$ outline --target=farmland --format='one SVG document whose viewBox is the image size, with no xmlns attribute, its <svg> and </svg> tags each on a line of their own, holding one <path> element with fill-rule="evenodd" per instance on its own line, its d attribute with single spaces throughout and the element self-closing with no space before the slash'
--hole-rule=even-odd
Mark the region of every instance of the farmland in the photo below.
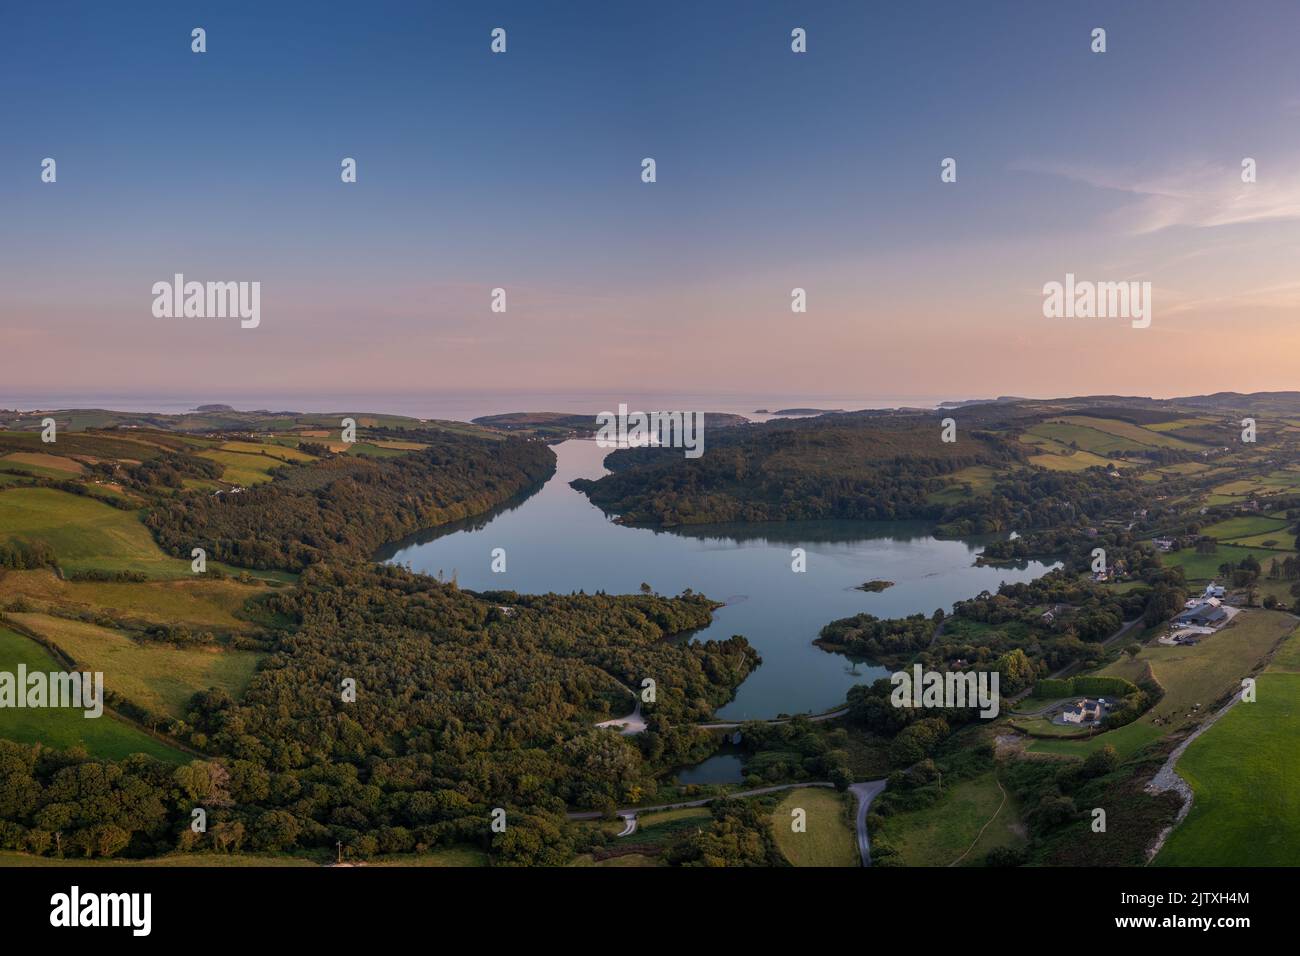
<svg viewBox="0 0 1300 956">
<path fill-rule="evenodd" d="M 69 570 L 136 571 L 155 578 L 177 577 L 191 574 L 189 562 L 167 556 L 162 552 L 134 512 L 121 510 L 90 498 L 50 488 L 20 487 L 0 491 L 0 540 L 44 541 L 53 548 L 61 566 Z"/>
<path fill-rule="evenodd" d="M 978 865 L 989 851 L 995 848 L 1022 845 L 1025 841 L 1023 825 L 1019 821 L 1014 802 L 999 785 L 994 770 L 960 782 L 947 791 L 938 803 L 928 808 L 884 818 L 879 834 L 898 853 L 902 865 L 923 866 Z"/>
<path fill-rule="evenodd" d="M 826 788 L 802 788 L 788 792 L 772 813 L 772 827 L 777 844 L 783 855 L 795 866 L 828 867 L 848 867 L 860 865 L 854 831 L 850 823 L 843 795 Z M 806 814 L 806 831 L 794 832 L 792 828 L 792 812 L 801 808 Z"/>
<path fill-rule="evenodd" d="M 1189 815 L 1172 833 L 1155 861 L 1160 866 L 1294 866 L 1296 846 L 1300 845 L 1300 801 L 1294 783 L 1300 776 L 1300 753 L 1294 744 L 1300 733 L 1300 637 L 1293 633 L 1257 681 L 1257 701 L 1239 703 L 1189 746 L 1175 769 L 1193 787 L 1194 801 Z"/>
<path fill-rule="evenodd" d="M 189 757 L 110 715 L 107 711 L 99 718 L 85 718 L 82 711 L 49 707 L 33 709 L 0 708 L 0 736 L 25 743 L 36 743 L 59 749 L 82 747 L 91 755 L 112 759 L 121 759 L 134 753 L 144 753 L 170 763 L 188 762 Z M 63 669 L 46 650 L 30 639 L 0 626 L 0 671 L 14 672 L 21 663 L 31 672 L 51 673 Z"/>
<path fill-rule="evenodd" d="M 225 690 L 234 698 L 241 696 L 257 666 L 259 655 L 246 651 L 228 650 L 210 646 L 184 649 L 165 644 L 133 640 L 123 632 L 86 623 L 38 614 L 9 614 L 11 620 L 30 630 L 60 649 L 74 661 L 77 669 L 105 673 L 105 688 L 154 713 L 183 718 L 188 701 L 196 692 L 214 687 Z"/>
<path fill-rule="evenodd" d="M 1121 677 L 1135 683 L 1148 669 L 1165 691 L 1164 698 L 1134 722 L 1083 741 L 1036 741 L 1030 748 L 1033 752 L 1084 755 L 1105 744 L 1111 744 L 1125 757 L 1162 736 L 1181 730 L 1203 718 L 1213 706 L 1239 687 L 1240 680 L 1260 667 L 1283 638 L 1292 632 L 1296 622 L 1289 614 L 1251 609 L 1213 635 L 1192 646 L 1147 644 L 1135 659 L 1122 658 L 1102 669 L 1100 675 Z"/>
</svg>

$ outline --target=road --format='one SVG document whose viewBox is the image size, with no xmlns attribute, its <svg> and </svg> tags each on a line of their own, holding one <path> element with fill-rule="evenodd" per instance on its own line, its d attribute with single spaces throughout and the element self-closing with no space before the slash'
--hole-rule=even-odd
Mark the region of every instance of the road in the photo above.
<svg viewBox="0 0 1300 956">
<path fill-rule="evenodd" d="M 832 783 L 824 781 L 777 785 L 687 801 L 647 807 L 636 807 L 617 810 L 616 815 L 623 818 L 640 814 L 670 810 L 705 806 L 717 799 L 738 799 L 805 787 L 834 787 Z M 567 817 L 572 820 L 589 820 L 602 818 L 603 814 L 598 811 L 568 812 Z"/>
<path fill-rule="evenodd" d="M 886 780 L 877 780 L 851 784 L 849 789 L 855 796 L 857 803 L 856 821 L 857 841 L 862 866 L 867 867 L 871 865 L 870 848 L 866 819 L 871 804 L 875 798 L 886 786 Z"/>
<path fill-rule="evenodd" d="M 718 797 L 712 797 L 647 807 L 624 808 L 616 811 L 616 815 L 625 821 L 625 829 L 616 835 L 623 838 L 636 832 L 638 814 L 705 806 L 717 799 L 740 799 L 807 787 L 833 788 L 834 784 L 824 781 L 777 785 L 737 792 Z M 871 866 L 870 847 L 866 819 L 871 804 L 875 798 L 887 785 L 885 780 L 863 782 L 850 785 L 849 791 L 853 793 L 857 802 L 856 821 L 856 836 L 862 866 Z M 604 815 L 598 811 L 568 812 L 567 817 L 571 820 L 590 820 L 599 819 Z"/>
<path fill-rule="evenodd" d="M 641 702 L 638 698 L 633 712 L 623 717 L 613 718 L 597 723 L 596 727 L 616 729 L 623 735 L 634 735 L 644 732 L 647 728 L 647 723 L 641 711 Z M 697 723 L 696 727 L 707 730 L 728 730 L 737 729 L 751 721 L 724 721 L 718 722 Z M 834 710 L 821 714 L 804 717 L 811 722 L 821 722 L 845 716 L 850 709 L 845 705 Z M 764 724 L 779 725 L 788 723 L 795 718 L 777 718 L 757 721 Z"/>
<path fill-rule="evenodd" d="M 849 712 L 847 704 L 828 712 L 804 717 L 811 722 L 821 722 L 844 716 Z M 738 722 L 716 722 L 695 724 L 699 728 L 709 730 L 722 730 L 739 728 L 749 721 L 742 721 Z M 779 725 L 789 723 L 795 718 L 778 718 L 762 720 L 758 722 L 770 725 Z"/>
</svg>

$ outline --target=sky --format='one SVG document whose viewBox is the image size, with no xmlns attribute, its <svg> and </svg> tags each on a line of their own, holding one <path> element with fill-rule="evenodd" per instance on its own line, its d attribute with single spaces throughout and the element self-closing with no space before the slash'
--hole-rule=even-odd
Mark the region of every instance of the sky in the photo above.
<svg viewBox="0 0 1300 956">
<path fill-rule="evenodd" d="M 1300 5 L 1292 2 L 943 3 L 785 2 L 217 2 L 50 3 L 0 8 L 0 386 L 7 395 L 83 391 L 184 394 L 241 405 L 241 396 L 520 389 L 973 397 L 1112 393 L 1155 396 L 1300 388 L 1300 56 Z M 1086 280 L 1151 282 L 1153 320 L 1043 317 L 1043 286 L 1069 273 Z M 154 316 L 152 286 L 179 273 L 188 280 L 261 282 L 261 322 Z M 357 183 L 340 181 L 343 157 L 357 160 Z M 791 52 L 793 28 L 807 30 L 807 53 Z M 806 289 L 808 312 L 791 312 L 793 288 Z M 493 28 L 506 29 L 506 53 L 490 52 Z M 191 52 L 193 28 L 206 29 L 207 53 Z M 506 289 L 506 313 L 491 311 L 491 289 Z M 655 158 L 657 182 L 642 183 L 642 158 Z M 940 162 L 956 159 L 956 182 L 941 182 Z M 56 159 L 57 182 L 41 182 L 44 158 Z M 1106 29 L 1106 53 L 1091 52 L 1095 27 Z M 1245 157 L 1256 160 L 1257 182 L 1241 182 Z"/>
</svg>

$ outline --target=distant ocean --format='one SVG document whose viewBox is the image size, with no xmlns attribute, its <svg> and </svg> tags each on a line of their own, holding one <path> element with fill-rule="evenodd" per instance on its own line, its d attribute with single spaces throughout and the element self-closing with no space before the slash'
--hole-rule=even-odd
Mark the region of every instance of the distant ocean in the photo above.
<svg viewBox="0 0 1300 956">
<path fill-rule="evenodd" d="M 960 400 L 963 396 L 826 396 L 771 394 L 584 391 L 557 392 L 537 391 L 384 393 L 312 395 L 306 394 L 226 395 L 219 394 L 186 396 L 98 393 L 0 394 L 0 408 L 28 411 L 61 408 L 100 408 L 129 412 L 177 414 L 192 411 L 200 404 L 227 404 L 240 411 L 260 409 L 312 413 L 361 411 L 402 415 L 417 418 L 468 421 L 481 416 L 523 411 L 547 411 L 577 414 L 616 411 L 621 402 L 631 411 L 679 410 L 734 413 L 762 421 L 779 409 L 806 408 L 853 410 L 905 407 L 934 408 L 944 401 Z M 758 414 L 758 409 L 766 409 L 769 414 Z"/>
</svg>

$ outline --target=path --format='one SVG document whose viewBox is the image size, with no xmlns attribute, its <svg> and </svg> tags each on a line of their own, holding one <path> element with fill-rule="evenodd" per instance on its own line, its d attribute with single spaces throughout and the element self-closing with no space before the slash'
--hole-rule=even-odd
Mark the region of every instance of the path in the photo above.
<svg viewBox="0 0 1300 956">
<path fill-rule="evenodd" d="M 1173 823 L 1160 832 L 1152 846 L 1147 851 L 1146 856 L 1148 864 L 1154 859 L 1175 827 L 1184 820 L 1192 807 L 1194 796 L 1192 788 L 1175 770 L 1175 766 L 1189 745 L 1240 701 L 1245 688 L 1237 692 L 1227 704 L 1204 721 L 1176 747 L 1170 753 L 1167 759 L 1144 789 L 1147 793 L 1156 794 L 1174 790 L 1181 796 L 1183 803 Z"/>
<path fill-rule="evenodd" d="M 614 718 L 595 724 L 600 728 L 617 728 L 622 735 L 634 735 L 644 732 L 647 728 L 647 723 L 641 712 L 641 700 L 637 698 L 633 712 L 621 718 Z"/>
<path fill-rule="evenodd" d="M 1007 794 L 996 775 L 995 770 L 995 781 L 1002 795 L 1002 800 L 995 812 L 981 828 L 972 844 L 968 847 L 966 851 L 949 865 L 949 867 L 955 867 L 971 852 L 978 843 L 988 826 L 992 824 L 997 818 L 1006 804 L 1007 798 Z"/>
<path fill-rule="evenodd" d="M 806 787 L 816 787 L 831 788 L 835 785 L 826 781 L 815 781 L 777 785 L 698 799 L 648 807 L 634 807 L 617 810 L 616 815 L 623 818 L 630 816 L 661 811 L 705 806 L 716 800 L 725 799 L 738 799 Z M 598 811 L 568 812 L 567 818 L 571 820 L 589 820 L 602 818 L 603 814 Z M 882 789 L 885 781 L 879 781 Z"/>
<path fill-rule="evenodd" d="M 875 798 L 886 786 L 885 779 L 852 784 L 849 789 L 855 796 L 857 800 L 856 827 L 858 847 L 862 866 L 867 867 L 871 865 L 869 838 L 866 818 L 871 804 Z"/>
</svg>

